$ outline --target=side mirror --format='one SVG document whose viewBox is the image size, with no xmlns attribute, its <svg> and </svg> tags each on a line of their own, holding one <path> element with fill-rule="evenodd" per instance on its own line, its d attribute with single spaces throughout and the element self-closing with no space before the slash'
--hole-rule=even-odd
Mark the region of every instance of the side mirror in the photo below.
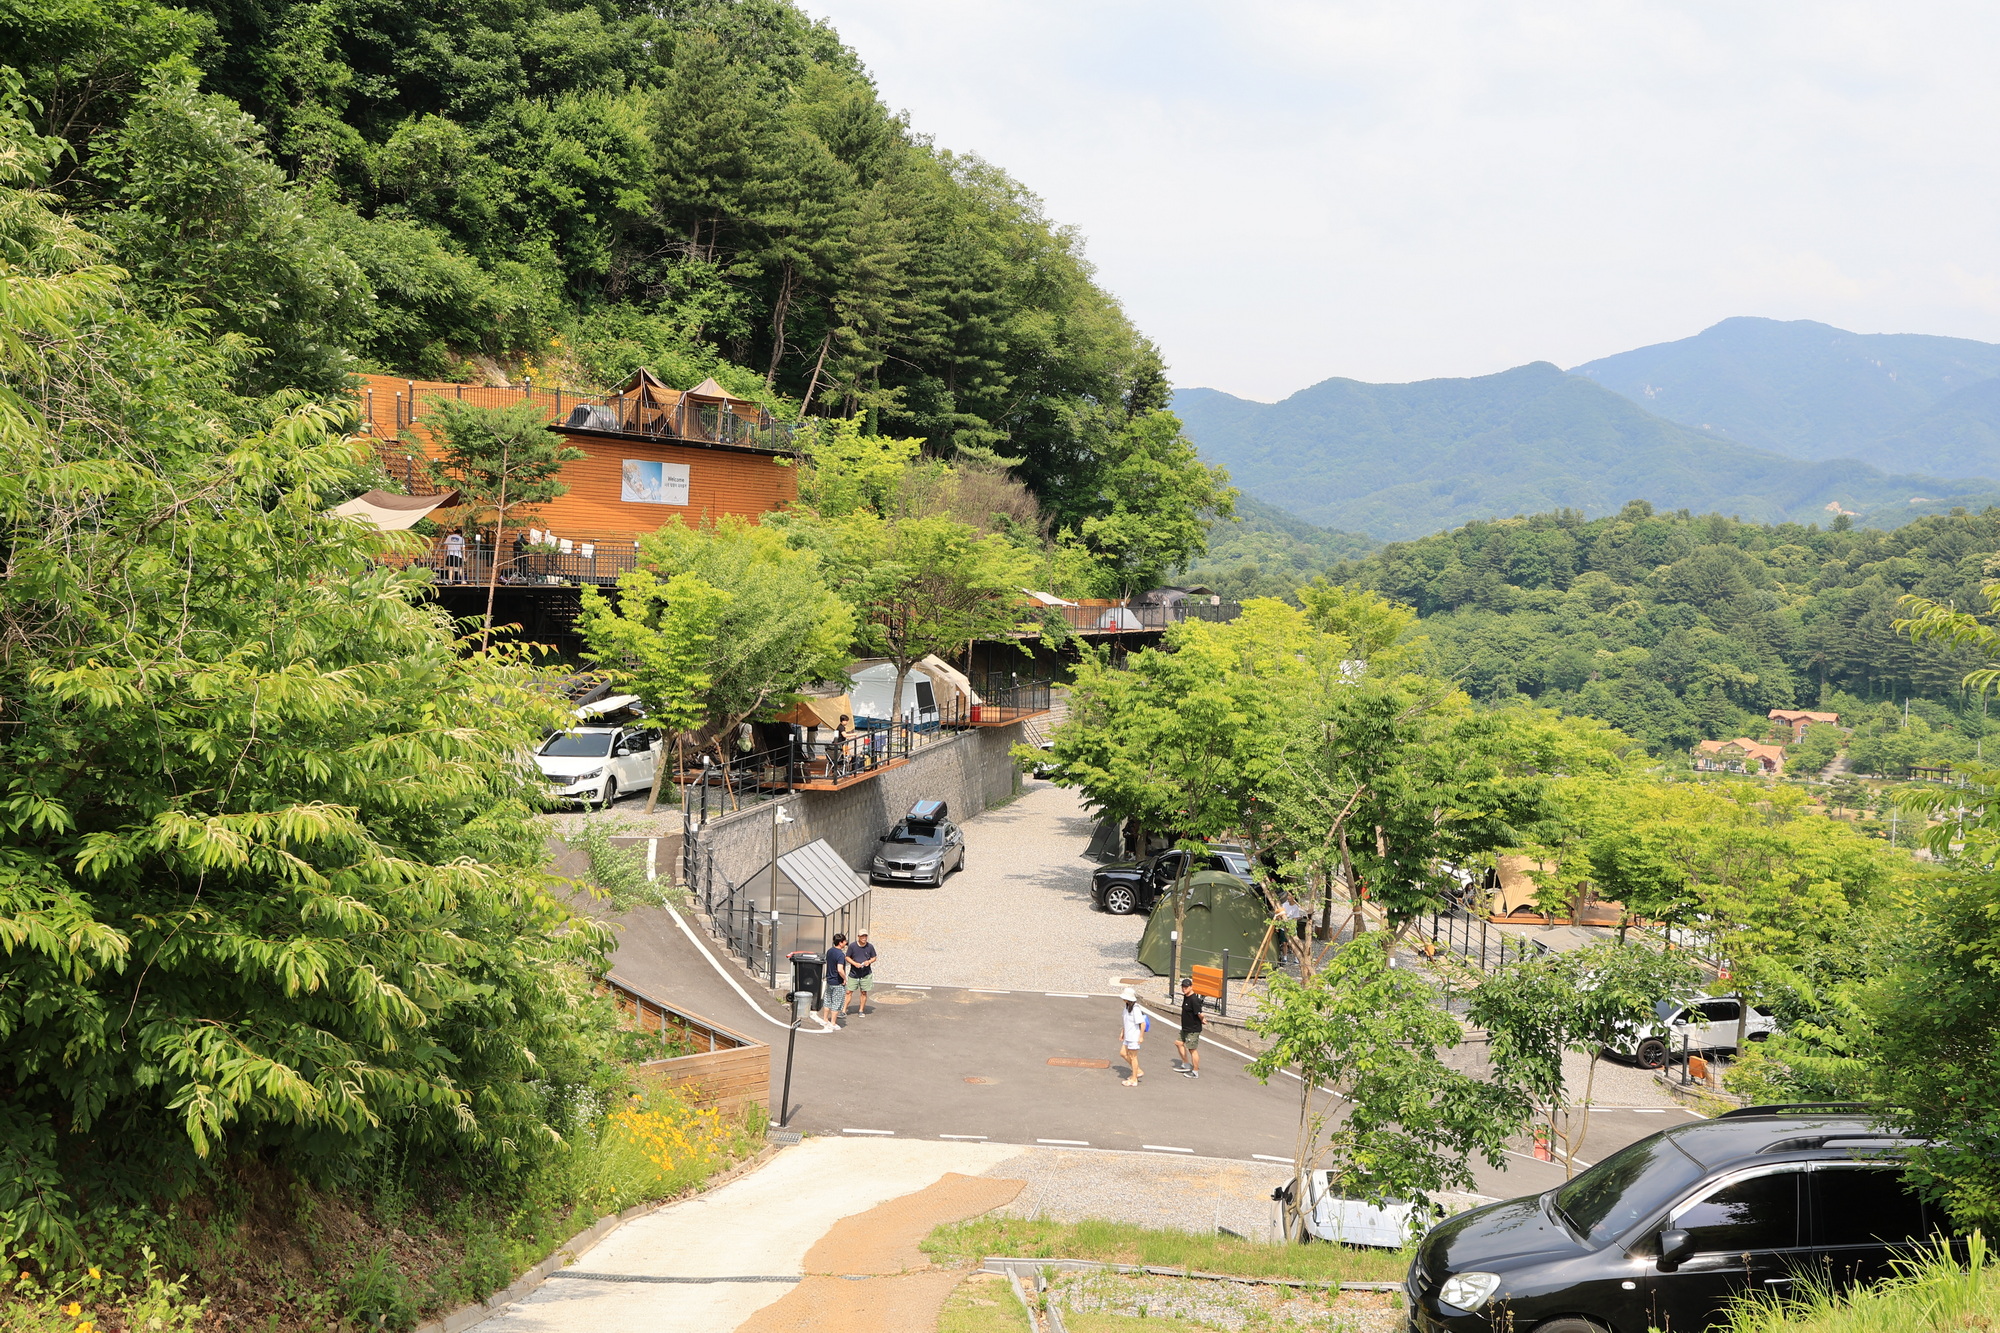
<svg viewBox="0 0 2000 1333">
<path fill-rule="evenodd" d="M 1658 1266 L 1662 1271 L 1671 1272 L 1676 1270 L 1682 1262 L 1693 1250 L 1693 1239 L 1687 1231 L 1675 1228 L 1663 1230 L 1658 1234 L 1659 1252 Z"/>
</svg>

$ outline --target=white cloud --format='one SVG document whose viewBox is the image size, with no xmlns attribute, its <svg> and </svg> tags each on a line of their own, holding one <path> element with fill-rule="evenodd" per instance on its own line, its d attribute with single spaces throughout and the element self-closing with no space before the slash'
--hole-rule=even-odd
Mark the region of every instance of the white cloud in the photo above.
<svg viewBox="0 0 2000 1333">
<path fill-rule="evenodd" d="M 976 152 L 1011 171 L 1083 232 L 1104 280 L 1166 352 L 1177 380 L 1272 399 L 1334 374 L 1381 381 L 1482 373 L 1541 358 L 1565 364 L 1691 333 L 1731 314 L 1817 319 L 1863 331 L 1933 332 L 2000 340 L 2000 180 L 1989 165 L 2000 156 L 2000 10 L 1968 3 L 1639 0 L 1243 0 L 1229 5 L 1125 0 L 804 0 L 863 56 L 889 101 L 944 146 Z"/>
</svg>

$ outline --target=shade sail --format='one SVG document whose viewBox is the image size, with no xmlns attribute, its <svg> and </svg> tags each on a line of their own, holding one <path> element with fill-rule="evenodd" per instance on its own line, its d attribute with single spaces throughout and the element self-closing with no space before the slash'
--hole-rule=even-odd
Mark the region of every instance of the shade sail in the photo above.
<svg viewBox="0 0 2000 1333">
<path fill-rule="evenodd" d="M 370 490 L 330 510 L 333 515 L 359 519 L 383 531 L 407 530 L 437 509 L 452 507 L 460 502 L 459 492 L 453 491 L 424 495 L 406 495 L 376 490 Z"/>
</svg>

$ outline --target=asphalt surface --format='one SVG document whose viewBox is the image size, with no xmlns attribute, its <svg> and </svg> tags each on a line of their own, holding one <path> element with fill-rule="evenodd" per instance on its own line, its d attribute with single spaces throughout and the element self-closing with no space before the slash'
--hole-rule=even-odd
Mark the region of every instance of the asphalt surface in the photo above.
<svg viewBox="0 0 2000 1333">
<path fill-rule="evenodd" d="M 1175 1074 L 1172 1021 L 1152 999 L 1153 1029 L 1140 1059 L 1146 1074 L 1139 1088 L 1126 1088 L 1117 1046 L 1119 1002 L 1113 996 L 884 985 L 874 993 L 874 1011 L 833 1032 L 801 1029 L 794 1049 L 789 1128 L 817 1135 L 1103 1149 L 1251 1161 L 1289 1162 L 1293 1152 L 1299 1089 L 1296 1078 L 1282 1074 L 1260 1084 L 1224 1038 L 1205 1038 L 1200 1080 Z M 625 917 L 613 973 L 644 992 L 771 1043 L 773 1104 L 782 1092 L 789 1029 L 767 991 L 689 922 L 685 933 L 665 910 L 645 909 Z M 1598 1108 L 1579 1158 L 1588 1163 L 1691 1114 L 1677 1109 Z M 1496 1198 L 1535 1192 L 1563 1182 L 1561 1165 L 1533 1160 L 1522 1142 L 1501 1172 L 1475 1162 L 1476 1191 Z M 1049 1061 L 1104 1061 L 1102 1068 Z"/>
</svg>

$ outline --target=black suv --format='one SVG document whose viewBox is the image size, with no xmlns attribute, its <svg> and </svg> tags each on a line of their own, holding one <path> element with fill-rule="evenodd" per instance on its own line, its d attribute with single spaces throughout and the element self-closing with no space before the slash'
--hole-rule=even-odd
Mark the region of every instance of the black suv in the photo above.
<svg viewBox="0 0 2000 1333">
<path fill-rule="evenodd" d="M 1187 853 L 1172 848 L 1137 862 L 1112 863 L 1093 872 L 1092 899 L 1094 907 L 1112 914 L 1150 913 L 1162 893 L 1169 891 L 1179 874 Z M 1209 870 L 1232 874 L 1250 885 L 1252 878 L 1248 855 L 1235 847 L 1213 847 L 1198 855 L 1192 873 Z"/>
<path fill-rule="evenodd" d="M 1690 1333 L 1722 1323 L 1727 1302 L 1748 1290 L 1786 1294 L 1808 1279 L 1839 1286 L 1889 1276 L 1893 1260 L 1947 1226 L 1946 1219 L 1908 1189 L 1894 1154 L 1904 1142 L 1852 1108 L 1828 1113 L 1804 1106 L 1734 1110 L 1715 1120 L 1677 1126 L 1632 1143 L 1557 1189 L 1476 1209 L 1439 1224 L 1419 1242 L 1406 1283 L 1412 1333 L 1487 1333 L 1504 1327 L 1516 1333 Z"/>
</svg>

